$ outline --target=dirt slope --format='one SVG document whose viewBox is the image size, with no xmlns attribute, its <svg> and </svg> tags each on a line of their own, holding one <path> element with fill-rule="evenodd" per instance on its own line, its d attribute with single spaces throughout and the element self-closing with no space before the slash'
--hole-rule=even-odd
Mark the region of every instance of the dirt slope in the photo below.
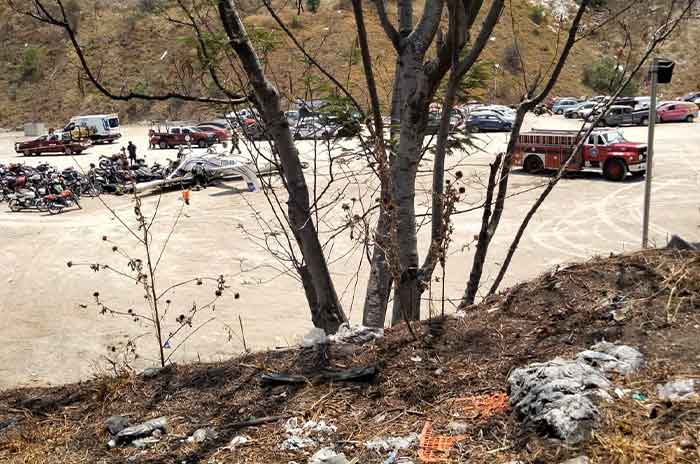
<svg viewBox="0 0 700 464">
<path fill-rule="evenodd" d="M 304 462 L 325 442 L 362 463 L 382 463 L 389 454 L 366 450 L 364 443 L 372 438 L 420 433 L 427 421 L 432 421 L 435 433 L 442 433 L 449 422 L 457 419 L 467 424 L 463 439 L 451 452 L 449 462 L 502 463 L 516 458 L 529 463 L 555 463 L 586 453 L 593 463 L 692 463 L 700 461 L 697 431 L 700 424 L 697 402 L 658 403 L 656 384 L 680 377 L 699 378 L 697 340 L 700 335 L 700 253 L 663 250 L 593 260 L 554 271 L 516 287 L 471 309 L 466 317 L 414 325 L 419 341 L 414 341 L 405 326 L 390 330 L 378 342 L 259 353 L 216 364 L 172 366 L 154 377 L 123 375 L 54 388 L 21 389 L 0 393 L 0 461 L 10 463 L 137 462 L 239 462 L 244 463 Z M 473 395 L 493 395 L 506 390 L 506 378 L 512 369 L 533 362 L 571 355 L 602 339 L 638 346 L 647 360 L 643 370 L 615 382 L 630 392 L 621 400 L 601 406 L 602 423 L 591 441 L 577 447 L 564 447 L 520 426 L 517 418 L 499 407 L 498 396 L 493 396 L 495 410 L 467 411 L 457 399 Z M 172 427 L 157 444 L 143 452 L 130 447 L 108 450 L 102 421 L 114 414 L 126 415 L 133 424 L 165 415 Z M 285 439 L 284 422 L 288 418 L 323 420 L 338 428 L 322 442 L 296 452 L 278 448 Z M 379 371 L 374 380 L 329 383 L 314 377 L 323 369 L 339 369 L 373 366 Z M 309 381 L 291 385 L 268 386 L 260 379 L 262 373 L 283 372 L 305 376 Z M 200 427 L 212 427 L 219 435 L 196 445 L 183 440 Z M 234 449 L 225 447 L 233 437 L 242 434 L 251 441 Z M 416 446 L 398 454 L 416 459 Z M 250 420 L 263 419 L 263 425 L 251 426 Z"/>
<path fill-rule="evenodd" d="M 125 122 L 149 118 L 196 119 L 216 115 L 225 109 L 178 102 L 113 102 L 98 94 L 80 72 L 76 59 L 62 32 L 20 16 L 9 10 L 6 2 L 0 2 L 0 38 L 4 46 L 0 49 L 0 62 L 4 71 L 0 76 L 0 127 L 13 127 L 29 120 L 37 120 L 58 126 L 77 113 L 118 111 Z M 110 88 L 116 93 L 125 88 L 157 93 L 167 88 L 199 94 L 215 96 L 218 92 L 199 80 L 201 69 L 187 28 L 168 21 L 151 10 L 152 1 L 138 0 L 116 2 L 69 0 L 68 5 L 91 63 Z M 506 49 L 510 49 L 515 35 L 530 78 L 548 66 L 556 49 L 557 35 L 553 26 L 555 21 L 549 14 L 539 26 L 530 19 L 532 7 L 528 0 L 513 0 L 509 5 L 483 57 L 487 71 L 486 88 L 477 94 L 506 103 L 514 102 L 521 92 L 522 80 L 508 65 Z M 295 34 L 322 63 L 362 101 L 366 100 L 349 1 L 323 1 L 317 13 L 296 13 L 296 9 L 288 6 L 280 13 Z M 328 85 L 317 71 L 305 64 L 302 57 L 256 0 L 241 2 L 246 15 L 246 24 L 256 37 L 271 50 L 265 61 L 283 93 L 291 98 L 327 95 Z M 595 93 L 581 83 L 581 72 L 593 58 L 614 49 L 617 38 L 604 37 L 601 33 L 579 42 L 554 94 L 582 95 Z M 390 89 L 394 60 L 394 53 L 372 14 L 368 14 L 368 26 L 382 97 L 386 101 Z M 685 67 L 682 76 L 669 92 L 675 94 L 700 84 L 690 68 L 698 61 L 697 50 L 687 47 L 691 41 L 692 27 L 671 47 Z M 499 64 L 499 70 L 493 75 L 493 64 Z M 169 15 L 177 16 L 176 10 L 168 10 Z"/>
</svg>

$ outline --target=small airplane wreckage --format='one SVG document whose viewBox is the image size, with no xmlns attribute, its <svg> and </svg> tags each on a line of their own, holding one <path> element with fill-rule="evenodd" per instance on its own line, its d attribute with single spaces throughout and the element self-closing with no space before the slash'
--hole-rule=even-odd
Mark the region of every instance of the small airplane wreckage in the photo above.
<svg viewBox="0 0 700 464">
<path fill-rule="evenodd" d="M 135 188 L 137 193 L 144 193 L 159 189 L 166 189 L 172 187 L 181 187 L 190 185 L 195 182 L 194 174 L 198 169 L 203 168 L 209 181 L 216 180 L 236 180 L 241 179 L 245 181 L 249 192 L 255 192 L 259 190 L 258 175 L 268 175 L 278 171 L 276 166 L 268 161 L 262 166 L 256 166 L 250 159 L 243 156 L 236 156 L 223 152 L 217 152 L 211 148 L 204 153 L 198 153 L 181 148 L 179 152 L 177 161 L 172 162 L 167 176 L 163 179 L 137 184 Z"/>
</svg>

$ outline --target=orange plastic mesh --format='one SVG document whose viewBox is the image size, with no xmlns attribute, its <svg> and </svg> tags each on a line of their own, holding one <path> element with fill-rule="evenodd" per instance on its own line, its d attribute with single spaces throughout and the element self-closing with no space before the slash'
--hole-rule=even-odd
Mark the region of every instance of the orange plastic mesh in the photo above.
<svg viewBox="0 0 700 464">
<path fill-rule="evenodd" d="M 506 393 L 499 392 L 499 393 L 480 395 L 475 395 L 456 399 L 455 401 L 466 404 L 462 409 L 473 418 L 479 418 L 483 420 L 488 418 L 496 414 L 505 413 L 508 409 L 508 397 Z"/>
<path fill-rule="evenodd" d="M 444 436 L 432 435 L 432 423 L 427 421 L 424 426 L 420 437 L 419 444 L 418 457 L 424 462 L 432 463 L 443 462 L 448 462 L 449 454 L 456 442 L 464 439 L 467 435 Z"/>
</svg>

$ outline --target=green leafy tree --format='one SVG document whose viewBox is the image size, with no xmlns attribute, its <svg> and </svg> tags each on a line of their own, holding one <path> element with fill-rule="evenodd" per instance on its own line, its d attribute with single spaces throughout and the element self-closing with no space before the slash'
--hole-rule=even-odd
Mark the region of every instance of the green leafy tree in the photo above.
<svg viewBox="0 0 700 464">
<path fill-rule="evenodd" d="M 320 5 L 320 0 L 306 0 L 306 7 L 309 11 L 313 13 L 317 12 Z"/>
<path fill-rule="evenodd" d="M 584 69 L 583 78 L 583 83 L 598 92 L 603 93 L 608 93 L 619 86 L 624 79 L 624 69 L 612 57 L 604 57 L 588 66 Z M 621 93 L 621 96 L 632 96 L 638 93 L 639 87 L 638 81 L 632 80 L 624 88 Z"/>
<path fill-rule="evenodd" d="M 42 55 L 41 48 L 29 46 L 25 48 L 22 56 L 22 60 L 20 66 L 20 78 L 22 81 L 35 82 L 39 80 L 41 76 L 41 66 L 40 66 Z"/>
</svg>

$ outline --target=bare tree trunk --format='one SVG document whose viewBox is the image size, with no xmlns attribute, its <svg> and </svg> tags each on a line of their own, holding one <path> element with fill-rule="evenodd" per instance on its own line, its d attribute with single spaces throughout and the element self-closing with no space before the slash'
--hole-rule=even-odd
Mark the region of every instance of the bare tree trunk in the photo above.
<svg viewBox="0 0 700 464">
<path fill-rule="evenodd" d="M 421 152 L 414 137 L 405 137 L 403 133 L 404 123 L 402 127 L 401 143 L 405 146 L 396 162 L 396 166 L 392 170 L 392 176 L 394 183 L 394 196 L 396 204 L 396 244 L 400 269 L 399 281 L 395 283 L 394 301 L 392 317 L 392 324 L 397 324 L 404 320 L 420 320 L 420 294 L 418 274 L 418 261 L 417 236 L 415 214 L 415 184 L 417 165 L 417 158 Z"/>
<path fill-rule="evenodd" d="M 370 327 L 384 327 L 387 308 L 393 281 L 392 275 L 390 271 L 386 253 L 387 247 L 392 247 L 391 214 L 386 210 L 391 201 L 391 193 L 385 179 L 380 179 L 381 184 L 380 211 L 375 236 L 370 272 L 363 312 L 363 325 Z M 392 140 L 397 133 L 397 129 L 400 119 L 399 111 L 400 95 L 397 90 L 398 62 L 397 60 L 392 98 L 391 121 L 390 131 Z M 393 152 L 389 157 L 389 161 L 393 161 Z"/>
<path fill-rule="evenodd" d="M 428 101 L 427 96 L 421 93 L 428 89 L 422 69 L 422 55 L 408 46 L 399 60 L 400 66 L 398 74 L 401 101 L 400 105 L 401 123 L 400 136 L 397 153 L 391 168 L 391 175 L 394 205 L 390 205 L 393 209 L 398 264 L 400 273 L 395 283 L 394 302 L 392 314 L 392 324 L 396 324 L 404 320 L 420 320 L 420 307 L 421 281 L 418 274 L 419 264 L 415 209 L 415 184 L 417 170 L 422 148 L 424 131 L 427 124 Z"/>
<path fill-rule="evenodd" d="M 279 155 L 285 178 L 289 197 L 288 204 L 288 213 L 290 224 L 305 261 L 303 269 L 301 273 L 314 324 L 329 333 L 334 333 L 347 319 L 341 307 L 310 212 L 309 194 L 298 153 L 281 106 L 279 93 L 266 77 L 240 18 L 231 0 L 218 1 L 220 16 L 232 47 L 241 61 L 254 94 L 254 101 L 258 107 Z"/>
<path fill-rule="evenodd" d="M 392 286 L 392 276 L 390 272 L 384 247 L 390 245 L 390 218 L 383 207 L 379 217 L 375 234 L 375 242 L 372 259 L 363 312 L 363 325 L 370 327 L 384 327 L 388 302 Z"/>
</svg>

